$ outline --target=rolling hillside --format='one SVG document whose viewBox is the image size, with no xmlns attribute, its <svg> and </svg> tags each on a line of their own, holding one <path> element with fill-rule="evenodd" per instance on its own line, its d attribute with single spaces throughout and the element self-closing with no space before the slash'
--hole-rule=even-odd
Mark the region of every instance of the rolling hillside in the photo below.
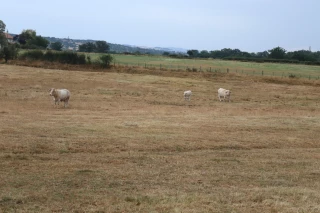
<svg viewBox="0 0 320 213">
<path fill-rule="evenodd" d="M 108 43 L 110 46 L 110 51 L 116 53 L 126 53 L 124 52 L 133 53 L 138 53 L 138 52 L 143 54 L 150 53 L 148 54 L 160 55 L 164 53 L 164 52 L 177 53 L 177 52 L 182 53 L 186 53 L 187 50 L 185 50 L 181 48 L 175 48 L 169 47 L 171 48 L 153 47 L 155 48 L 141 47 L 132 45 L 128 45 L 118 44 Z M 85 43 L 90 42 L 96 42 L 96 40 L 87 39 L 87 40 L 76 39 L 66 38 L 45 37 L 44 37 L 46 39 L 50 41 L 51 42 L 55 42 L 59 41 L 63 44 L 65 49 L 70 50 L 78 50 L 78 46 Z"/>
</svg>

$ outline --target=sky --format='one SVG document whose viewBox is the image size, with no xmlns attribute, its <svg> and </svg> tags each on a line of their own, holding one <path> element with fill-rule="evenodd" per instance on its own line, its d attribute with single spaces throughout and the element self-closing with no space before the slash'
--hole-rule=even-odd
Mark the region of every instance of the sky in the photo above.
<svg viewBox="0 0 320 213">
<path fill-rule="evenodd" d="M 288 51 L 305 50 L 320 51 L 320 0 L 314 0 L 192 0 L 163 0 L 159 1 L 151 0 L 92 0 L 88 1 L 62 0 L 47 1 L 35 0 L 22 1 L 13 0 L 1 6 L 0 19 L 5 23 L 9 33 L 20 34 L 22 30 L 31 29 L 35 30 L 37 35 L 61 38 L 103 40 L 110 43 L 131 45 L 147 47 L 173 47 L 177 48 L 202 50 L 220 50 L 224 48 L 239 49 L 246 52 L 262 52 L 279 46 Z"/>
</svg>

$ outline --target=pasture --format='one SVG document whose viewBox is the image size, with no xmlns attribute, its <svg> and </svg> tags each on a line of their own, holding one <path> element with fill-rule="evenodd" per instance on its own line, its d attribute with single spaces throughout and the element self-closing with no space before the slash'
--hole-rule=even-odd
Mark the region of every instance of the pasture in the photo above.
<svg viewBox="0 0 320 213">
<path fill-rule="evenodd" d="M 166 72 L 131 74 L 115 69 L 108 72 L 67 71 L 7 65 L 0 65 L 0 212 L 235 212 L 239 213 L 262 212 L 284 213 L 301 212 L 315 213 L 320 211 L 320 111 L 320 87 L 316 81 L 248 76 L 235 74 L 190 72 Z M 68 108 L 63 108 L 63 103 L 55 107 L 48 91 L 52 87 L 70 89 L 71 95 Z M 231 90 L 231 102 L 218 102 L 217 91 L 221 87 Z M 192 93 L 191 102 L 184 101 L 183 91 L 191 89 Z"/>
<path fill-rule="evenodd" d="M 186 59 L 172 58 L 165 56 L 131 55 L 115 54 L 111 56 L 113 56 L 115 60 L 113 64 L 117 66 L 153 67 L 157 69 L 172 70 L 178 70 L 195 69 L 198 71 L 207 71 L 216 72 L 214 71 L 225 73 L 228 71 L 232 73 L 236 73 L 248 75 L 253 76 L 261 76 L 263 71 L 263 76 L 283 76 L 288 77 L 289 75 L 293 75 L 297 78 L 320 79 L 320 66 L 303 65 L 279 63 L 263 63 L 245 62 L 225 60 L 215 59 Z M 92 60 L 96 60 L 101 54 L 91 53 L 86 55 L 91 55 Z"/>
</svg>

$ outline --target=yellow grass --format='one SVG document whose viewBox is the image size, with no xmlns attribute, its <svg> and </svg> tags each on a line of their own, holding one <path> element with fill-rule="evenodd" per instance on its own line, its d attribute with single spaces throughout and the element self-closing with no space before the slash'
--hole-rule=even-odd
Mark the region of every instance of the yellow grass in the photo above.
<svg viewBox="0 0 320 213">
<path fill-rule="evenodd" d="M 138 70 L 131 68 L 106 72 L 67 71 L 4 65 L 0 66 L 0 212 L 238 212 L 242 213 L 255 212 L 304 212 L 313 213 L 320 212 L 320 139 L 319 85 L 316 81 L 255 77 L 236 75 Z M 70 89 L 72 95 L 67 109 L 62 105 L 54 106 L 48 91 L 50 87 Z M 218 102 L 216 91 L 220 87 L 231 89 L 231 103 Z M 193 90 L 190 103 L 183 100 L 183 90 Z"/>
</svg>

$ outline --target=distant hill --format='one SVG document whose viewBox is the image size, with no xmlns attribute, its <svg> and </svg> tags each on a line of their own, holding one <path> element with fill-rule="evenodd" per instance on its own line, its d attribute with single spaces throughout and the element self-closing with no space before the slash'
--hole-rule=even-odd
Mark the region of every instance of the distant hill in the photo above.
<svg viewBox="0 0 320 213">
<path fill-rule="evenodd" d="M 134 53 L 149 54 L 160 55 L 164 53 L 164 52 L 175 53 L 181 53 L 186 54 L 187 50 L 180 48 L 166 48 L 156 47 L 152 48 L 146 47 L 142 47 L 131 45 L 126 45 L 118 44 L 108 43 L 110 47 L 110 52 L 119 53 Z M 58 42 L 58 41 L 62 43 L 65 50 L 70 50 L 77 51 L 79 46 L 80 45 L 89 42 L 96 42 L 96 40 L 91 40 L 89 39 L 85 40 L 77 39 L 63 38 L 47 37 L 43 37 L 46 39 L 50 41 L 51 42 Z"/>
</svg>

